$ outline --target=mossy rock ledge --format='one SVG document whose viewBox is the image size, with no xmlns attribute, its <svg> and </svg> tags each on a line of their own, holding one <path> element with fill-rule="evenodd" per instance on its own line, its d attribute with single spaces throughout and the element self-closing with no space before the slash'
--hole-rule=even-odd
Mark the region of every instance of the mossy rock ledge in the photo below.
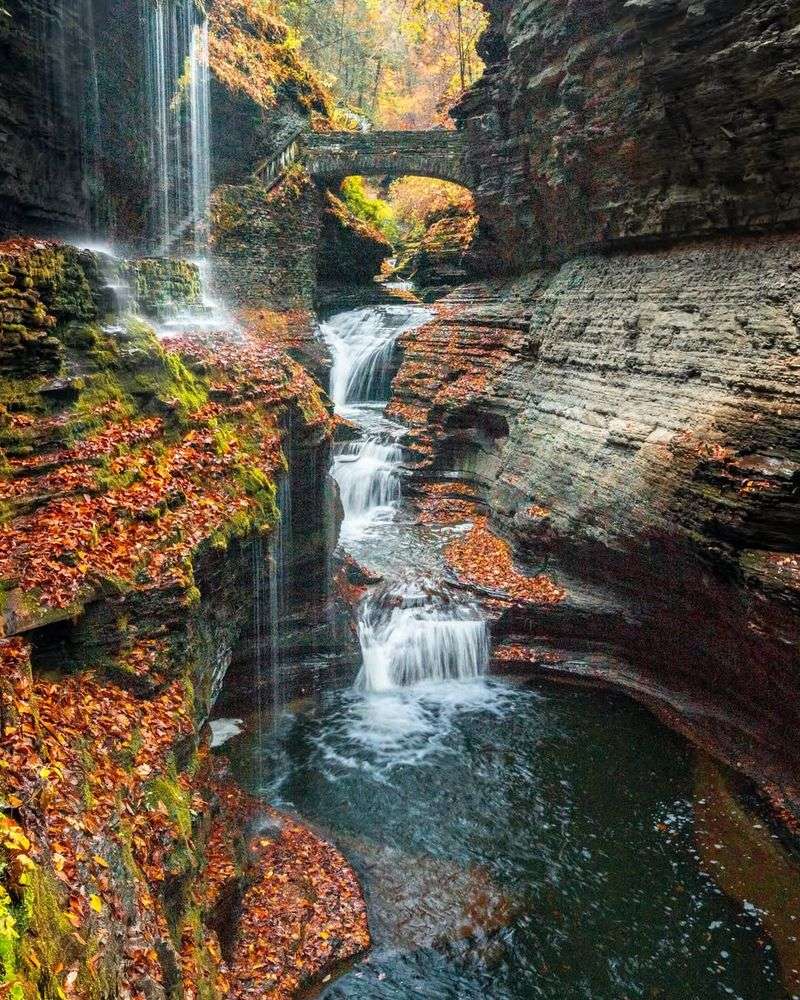
<svg viewBox="0 0 800 1000">
<path fill-rule="evenodd" d="M 333 425 L 318 386 L 302 368 L 264 338 L 241 336 L 222 351 L 199 341 L 160 342 L 140 313 L 160 314 L 166 303 L 199 301 L 197 270 L 181 261 L 118 262 L 62 244 L 25 240 L 0 245 L 0 690 L 0 990 L 12 999 L 226 997 L 237 993 L 230 974 L 235 934 L 220 942 L 219 928 L 237 926 L 240 911 L 230 904 L 257 880 L 244 830 L 258 804 L 244 807 L 209 758 L 201 733 L 214 694 L 232 663 L 250 643 L 251 557 L 277 522 L 276 489 L 293 449 L 329 449 Z M 353 930 L 332 962 L 363 949 L 368 935 L 358 903 L 346 924 Z M 118 277 L 127 276 L 134 295 L 123 304 L 114 293 Z"/>
</svg>

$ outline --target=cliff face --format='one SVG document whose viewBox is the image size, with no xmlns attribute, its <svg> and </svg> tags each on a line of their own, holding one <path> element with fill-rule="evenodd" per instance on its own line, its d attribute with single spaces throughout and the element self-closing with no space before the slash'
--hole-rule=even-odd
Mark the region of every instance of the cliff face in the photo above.
<svg viewBox="0 0 800 1000">
<path fill-rule="evenodd" d="M 536 259 L 557 260 L 587 248 L 639 245 L 724 232 L 766 232 L 800 223 L 800 205 L 796 193 L 800 162 L 795 144 L 800 122 L 800 84 L 794 71 L 800 49 L 800 11 L 777 0 L 567 0 L 495 0 L 487 5 L 494 20 L 481 48 L 489 64 L 485 77 L 465 98 L 454 114 L 466 134 L 478 185 L 476 195 L 483 222 L 477 258 L 487 270 L 528 268 Z"/>
<path fill-rule="evenodd" d="M 518 567 L 532 577 L 546 572 L 564 597 L 510 601 L 493 615 L 500 660 L 623 686 L 800 808 L 798 718 L 800 574 L 800 383 L 798 325 L 800 238 L 782 230 L 797 223 L 794 198 L 785 185 L 796 174 L 797 96 L 791 71 L 798 14 L 774 3 L 609 2 L 556 4 L 518 1 L 492 3 L 493 22 L 482 44 L 490 65 L 486 78 L 464 99 L 457 113 L 470 138 L 481 218 L 479 251 L 522 276 L 457 292 L 439 304 L 437 322 L 406 337 L 391 410 L 411 427 L 419 479 L 458 478 L 489 507 L 492 528 L 512 544 Z"/>
<path fill-rule="evenodd" d="M 86 74 L 85 56 L 90 28 L 77 5 L 58 18 L 50 0 L 6 0 L 0 19 L 0 205 L 0 234 L 36 231 L 49 234 L 84 228 L 88 220 L 88 201 L 84 183 L 84 96 L 80 82 Z"/>
<path fill-rule="evenodd" d="M 565 594 L 559 602 L 511 601 L 495 618 L 495 637 L 510 645 L 499 658 L 625 686 L 702 741 L 800 803 L 796 777 L 800 765 L 794 733 L 798 724 L 800 572 L 800 452 L 800 406 L 797 317 L 800 239 L 785 237 L 709 244 L 611 257 L 579 257 L 555 271 L 540 271 L 506 284 L 461 290 L 439 303 L 436 322 L 406 337 L 390 413 L 409 424 L 419 479 L 452 481 L 454 476 L 489 506 L 493 528 L 512 543 L 518 566 L 532 578 L 544 571 Z"/>
</svg>

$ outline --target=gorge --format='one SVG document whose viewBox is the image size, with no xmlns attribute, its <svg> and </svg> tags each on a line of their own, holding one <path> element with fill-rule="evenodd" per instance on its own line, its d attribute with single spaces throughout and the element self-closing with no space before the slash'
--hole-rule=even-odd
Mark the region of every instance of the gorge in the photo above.
<svg viewBox="0 0 800 1000">
<path fill-rule="evenodd" d="M 406 998 L 800 998 L 800 252 L 796 146 L 800 130 L 800 5 L 784 0 L 489 0 L 473 5 L 484 75 L 460 87 L 447 127 L 366 118 L 307 55 L 321 39 L 295 34 L 291 5 L 257 0 L 0 0 L 0 997 L 31 998 Z M 412 239 L 382 226 L 376 205 L 406 175 L 455 181 L 475 200 L 434 202 Z M 375 176 L 374 201 L 353 197 L 342 180 Z"/>
</svg>

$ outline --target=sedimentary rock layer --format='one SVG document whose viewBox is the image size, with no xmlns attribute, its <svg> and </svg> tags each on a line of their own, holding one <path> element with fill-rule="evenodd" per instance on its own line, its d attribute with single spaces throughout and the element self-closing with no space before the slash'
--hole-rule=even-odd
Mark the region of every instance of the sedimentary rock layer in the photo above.
<svg viewBox="0 0 800 1000">
<path fill-rule="evenodd" d="M 797 302 L 800 295 L 800 239 L 784 237 L 697 244 L 650 253 L 579 257 L 559 268 L 507 286 L 472 292 L 472 305 L 444 299 L 442 319 L 407 340 L 391 411 L 412 425 L 425 476 L 459 474 L 489 498 L 494 524 L 512 543 L 531 575 L 545 568 L 568 593 L 554 609 L 523 608 L 505 616 L 497 631 L 517 637 L 544 637 L 569 649 L 604 650 L 628 664 L 616 677 L 673 707 L 738 763 L 789 785 L 797 771 L 798 610 L 800 606 L 800 456 L 800 371 Z"/>
<path fill-rule="evenodd" d="M 798 132 L 800 128 L 800 84 L 795 69 L 800 51 L 800 8 L 773 0 L 490 0 L 492 24 L 480 47 L 489 67 L 483 80 L 466 95 L 455 115 L 464 132 L 483 225 L 476 260 L 489 272 L 505 267 L 518 270 L 594 247 L 654 243 L 722 232 L 766 232 L 800 223 Z"/>
<path fill-rule="evenodd" d="M 5 976 L 12 995 L 239 997 L 263 990 L 268 981 L 283 996 L 368 943 L 363 903 L 354 877 L 337 851 L 294 823 L 274 819 L 275 830 L 249 838 L 259 805 L 234 808 L 241 795 L 210 773 L 200 729 L 226 673 L 241 671 L 252 698 L 264 632 L 277 626 L 266 610 L 277 603 L 278 575 L 270 572 L 270 548 L 281 517 L 294 518 L 298 545 L 281 563 L 297 580 L 323 574 L 336 526 L 329 470 L 332 423 L 316 382 L 258 329 L 193 334 L 163 345 L 140 317 L 112 310 L 100 259 L 59 244 L 19 240 L 0 245 L 0 280 L 6 306 L 0 313 L 0 741 L 0 920 L 3 926 Z M 161 302 L 159 289 L 189 308 L 197 298 L 197 272 L 190 266 L 150 260 L 125 268 L 149 308 Z M 303 609 L 304 624 L 325 619 L 324 609 Z M 283 945 L 255 955 L 255 945 L 264 941 Z"/>
</svg>

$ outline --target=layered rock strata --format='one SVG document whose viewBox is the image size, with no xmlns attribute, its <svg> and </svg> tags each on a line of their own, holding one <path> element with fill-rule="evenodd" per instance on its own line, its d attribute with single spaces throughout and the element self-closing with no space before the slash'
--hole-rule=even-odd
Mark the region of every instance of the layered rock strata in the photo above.
<svg viewBox="0 0 800 1000">
<path fill-rule="evenodd" d="M 504 286 L 478 288 L 442 301 L 438 321 L 406 338 L 391 413 L 409 423 L 420 462 L 418 477 L 464 480 L 491 508 L 492 524 L 514 547 L 520 567 L 533 576 L 545 570 L 566 593 L 557 603 L 520 602 L 502 612 L 496 634 L 539 651 L 528 658 L 547 668 L 623 684 L 743 768 L 780 788 L 796 803 L 800 801 L 796 744 L 800 591 L 800 454 L 800 370 L 797 314 L 800 241 L 790 236 L 688 245 L 651 253 L 578 257 L 555 271 L 542 271 Z"/>
<path fill-rule="evenodd" d="M 493 21 L 479 48 L 488 65 L 486 75 L 466 96 L 454 114 L 463 132 L 482 223 L 475 261 L 490 271 L 527 269 L 542 260 L 558 260 L 591 247 L 643 245 L 730 232 L 764 232 L 797 227 L 800 217 L 797 189 L 800 88 L 794 68 L 798 60 L 800 11 L 777 0 L 604 0 L 554 3 L 549 0 L 486 0 Z"/>
</svg>

